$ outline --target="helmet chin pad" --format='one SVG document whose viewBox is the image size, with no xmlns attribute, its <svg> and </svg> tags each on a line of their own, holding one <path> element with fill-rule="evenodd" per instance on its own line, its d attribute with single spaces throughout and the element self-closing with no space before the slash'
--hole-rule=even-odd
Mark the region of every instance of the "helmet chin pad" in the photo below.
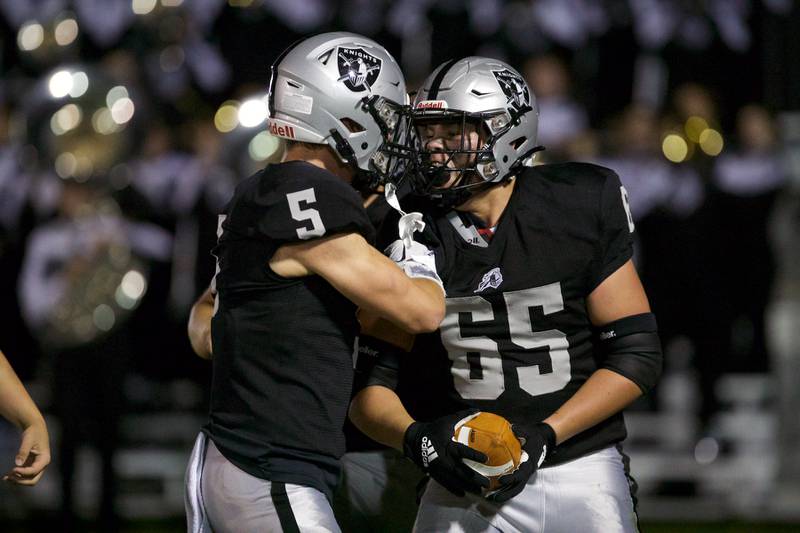
<svg viewBox="0 0 800 533">
<path fill-rule="evenodd" d="M 425 175 L 426 180 L 432 187 L 437 188 L 444 186 L 451 178 L 451 172 L 447 170 L 444 166 L 438 165 L 432 165 L 424 168 L 423 172 Z"/>
</svg>

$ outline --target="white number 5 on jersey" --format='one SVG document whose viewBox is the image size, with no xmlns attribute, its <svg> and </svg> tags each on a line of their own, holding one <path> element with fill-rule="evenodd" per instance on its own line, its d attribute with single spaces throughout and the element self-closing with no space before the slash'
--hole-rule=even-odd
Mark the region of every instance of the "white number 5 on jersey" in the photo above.
<svg viewBox="0 0 800 533">
<path fill-rule="evenodd" d="M 316 203 L 315 193 L 313 187 L 295 192 L 286 195 L 290 210 L 293 219 L 299 222 L 310 221 L 311 225 L 310 229 L 305 225 L 296 229 L 298 237 L 303 240 L 321 236 L 325 234 L 325 228 L 317 210 L 309 207 L 305 209 L 301 208 L 301 202 L 307 205 Z"/>
</svg>

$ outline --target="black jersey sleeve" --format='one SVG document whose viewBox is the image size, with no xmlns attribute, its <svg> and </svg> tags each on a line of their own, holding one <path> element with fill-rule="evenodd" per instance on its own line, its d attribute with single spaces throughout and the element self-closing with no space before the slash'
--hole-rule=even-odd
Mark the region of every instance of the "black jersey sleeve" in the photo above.
<svg viewBox="0 0 800 533">
<path fill-rule="evenodd" d="M 241 192 L 239 201 L 231 205 L 228 223 L 230 227 L 279 242 L 298 242 L 343 233 L 355 232 L 365 237 L 370 243 L 374 242 L 375 233 L 360 196 L 352 187 L 332 174 L 309 164 L 290 164 L 284 163 L 279 170 L 264 170 L 260 178 L 251 184 L 247 190 Z"/>
<path fill-rule="evenodd" d="M 634 226 L 629 207 L 627 193 L 615 172 L 598 166 L 605 175 L 600 197 L 600 238 L 597 262 L 592 287 L 596 287 L 632 257 L 633 253 L 633 236 Z"/>
</svg>

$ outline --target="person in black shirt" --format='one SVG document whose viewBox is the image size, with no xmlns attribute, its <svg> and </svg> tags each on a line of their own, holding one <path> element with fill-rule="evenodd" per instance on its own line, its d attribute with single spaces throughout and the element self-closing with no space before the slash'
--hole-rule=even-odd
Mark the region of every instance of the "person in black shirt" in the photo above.
<svg viewBox="0 0 800 533">
<path fill-rule="evenodd" d="M 372 343 L 375 359 L 351 405 L 350 416 L 357 427 L 376 440 L 402 451 L 432 477 L 422 497 L 414 531 L 545 531 L 636 531 L 635 507 L 625 459 L 617 445 L 627 436 L 620 411 L 653 386 L 661 371 L 661 352 L 655 321 L 631 259 L 633 224 L 625 191 L 615 173 L 597 165 L 574 163 L 535 166 L 537 115 L 535 97 L 517 72 L 501 61 L 474 57 L 446 62 L 431 74 L 416 97 L 413 116 L 420 139 L 418 173 L 408 173 L 427 223 L 420 239 L 435 251 L 437 268 L 447 292 L 447 311 L 438 334 L 418 336 L 411 353 L 399 354 L 387 342 L 385 328 L 372 332 L 376 339 L 361 338 L 361 348 Z M 464 456 L 476 460 L 475 452 L 452 440 L 455 423 L 478 410 L 496 413 L 510 420 L 528 458 L 516 471 L 500 478 L 501 488 L 487 493 L 488 480 L 462 463 Z"/>
<path fill-rule="evenodd" d="M 413 332 L 434 331 L 444 313 L 443 292 L 431 251 L 412 240 L 414 216 L 406 220 L 410 231 L 395 246 L 395 263 L 373 248 L 374 232 L 357 189 L 376 183 L 394 167 L 393 141 L 401 124 L 406 87 L 398 65 L 385 49 L 373 41 L 357 35 L 337 32 L 310 37 L 290 47 L 274 64 L 269 94 L 270 132 L 289 141 L 282 163 L 270 165 L 240 183 L 220 219 L 218 243 L 214 250 L 218 263 L 211 293 L 215 298 L 209 338 L 194 345 L 214 353 L 209 421 L 199 434 L 187 472 L 186 505 L 189 531 L 295 531 L 309 529 L 339 531 L 329 503 L 340 472 L 339 460 L 344 451 L 343 426 L 352 389 L 354 340 L 358 331 L 357 306 Z"/>
</svg>

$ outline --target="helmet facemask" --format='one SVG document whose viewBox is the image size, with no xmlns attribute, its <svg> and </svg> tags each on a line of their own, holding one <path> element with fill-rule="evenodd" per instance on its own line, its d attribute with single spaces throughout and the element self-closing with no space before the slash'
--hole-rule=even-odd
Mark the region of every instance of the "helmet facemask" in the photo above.
<svg viewBox="0 0 800 533">
<path fill-rule="evenodd" d="M 412 121 L 410 106 L 406 104 L 400 104 L 378 95 L 373 95 L 363 98 L 363 107 L 371 116 L 380 129 L 382 139 L 382 143 L 370 158 L 370 170 L 366 171 L 357 168 L 356 177 L 353 183 L 357 189 L 373 191 L 377 190 L 389 181 L 397 181 L 399 177 L 405 174 L 413 155 L 413 149 L 415 134 Z"/>
<path fill-rule="evenodd" d="M 444 207 L 454 207 L 466 201 L 470 196 L 495 184 L 510 179 L 517 174 L 534 153 L 543 148 L 537 147 L 511 165 L 509 172 L 502 176 L 495 160 L 495 146 L 501 142 L 521 143 L 523 140 L 510 140 L 508 134 L 521 114 L 530 109 L 523 109 L 513 116 L 505 109 L 475 113 L 448 109 L 418 109 L 413 112 L 413 121 L 418 139 L 414 150 L 415 158 L 414 172 L 408 174 L 413 190 L 418 194 L 431 197 Z"/>
<path fill-rule="evenodd" d="M 489 58 L 472 56 L 463 59 L 446 61 L 431 73 L 421 86 L 414 99 L 413 118 L 417 131 L 423 138 L 416 144 L 413 171 L 406 177 L 417 193 L 428 196 L 446 207 L 460 206 L 475 192 L 509 180 L 520 174 L 525 167 L 532 166 L 534 153 L 542 149 L 537 143 L 538 110 L 535 97 L 520 74 L 504 62 Z M 425 124 L 450 124 L 455 129 L 447 134 L 452 140 L 448 143 L 431 143 L 430 132 L 424 132 Z"/>
</svg>

